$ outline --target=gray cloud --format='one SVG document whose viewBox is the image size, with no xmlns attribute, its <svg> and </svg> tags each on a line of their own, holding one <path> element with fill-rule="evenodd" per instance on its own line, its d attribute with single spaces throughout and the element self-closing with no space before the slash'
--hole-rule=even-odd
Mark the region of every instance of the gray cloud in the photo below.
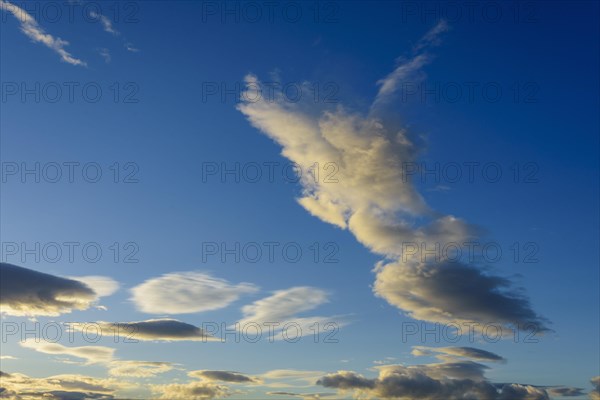
<svg viewBox="0 0 600 400">
<path fill-rule="evenodd" d="M 118 286 L 112 279 L 104 277 L 89 277 L 96 281 L 103 281 L 102 293 L 98 293 L 83 282 L 87 277 L 81 277 L 82 281 L 55 276 L 6 263 L 0 263 L 0 311 L 5 314 L 17 316 L 57 316 L 63 313 L 68 313 L 74 310 L 85 310 L 92 306 L 97 300 L 100 295 L 106 295 L 112 293 Z"/>
<path fill-rule="evenodd" d="M 219 340 L 206 333 L 200 328 L 190 324 L 173 319 L 149 319 L 151 320 L 128 322 L 107 322 L 101 321 L 87 324 L 83 323 L 72 324 L 74 329 L 82 330 L 88 325 L 94 325 L 98 327 L 104 335 L 114 335 L 122 337 L 132 341 L 138 340 L 147 341 L 161 340 L 168 341 L 208 341 Z"/>
<path fill-rule="evenodd" d="M 188 374 L 191 377 L 199 378 L 208 380 L 213 381 L 220 381 L 232 383 L 257 383 L 260 381 L 256 378 L 252 377 L 236 372 L 229 371 L 209 370 L 201 370 L 197 371 L 193 371 Z"/>
<path fill-rule="evenodd" d="M 385 399 L 404 398 L 414 400 L 525 400 L 550 400 L 546 390 L 532 386 L 516 384 L 508 384 L 498 387 L 484 379 L 483 374 L 473 373 L 474 363 L 454 364 L 450 369 L 443 364 L 410 367 L 398 366 L 381 367 L 378 378 L 370 379 L 351 371 L 342 371 L 324 376 L 316 383 L 325 387 L 337 389 L 343 392 L 352 392 L 358 396 L 366 398 Z M 470 378 L 453 378 L 452 375 L 472 376 Z M 462 367 L 471 368 L 469 371 L 458 372 Z M 449 370 L 453 370 L 452 374 L 446 374 Z"/>
<path fill-rule="evenodd" d="M 420 356 L 432 355 L 437 354 L 438 357 L 444 358 L 445 356 L 469 358 L 475 360 L 501 362 L 506 360 L 504 358 L 494 353 L 480 349 L 469 347 L 438 347 L 414 346 L 412 352 L 413 355 Z"/>
<path fill-rule="evenodd" d="M 487 274 L 480 269 L 463 264 L 449 262 L 423 265 L 418 268 L 399 262 L 379 264 L 377 268 L 377 277 L 374 287 L 374 292 L 392 304 L 408 312 L 411 317 L 421 320 L 446 323 L 477 323 L 481 325 L 494 324 L 506 327 L 517 326 L 522 330 L 542 332 L 548 331 L 546 320 L 533 311 L 527 298 L 513 290 L 511 281 L 505 278 Z"/>
</svg>

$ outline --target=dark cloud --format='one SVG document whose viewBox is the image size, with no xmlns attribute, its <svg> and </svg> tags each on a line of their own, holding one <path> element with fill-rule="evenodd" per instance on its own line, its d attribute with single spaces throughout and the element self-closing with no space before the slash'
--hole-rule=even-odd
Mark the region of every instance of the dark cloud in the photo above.
<svg viewBox="0 0 600 400">
<path fill-rule="evenodd" d="M 456 323 L 463 322 L 476 323 L 481 326 L 491 324 L 508 328 L 518 327 L 521 331 L 535 331 L 540 333 L 549 331 L 546 320 L 533 311 L 528 299 L 513 288 L 513 284 L 509 279 L 489 274 L 480 269 L 459 263 L 451 262 L 423 265 L 417 268 L 397 262 L 378 266 L 374 292 L 384 298 L 390 303 L 408 312 L 410 316 L 417 319 L 440 323 Z"/>
<path fill-rule="evenodd" d="M 341 371 L 334 374 L 330 374 L 318 380 L 317 384 L 325 387 L 345 390 L 350 389 L 373 389 L 376 385 L 376 380 L 368 379 L 350 371 Z"/>
<path fill-rule="evenodd" d="M 228 382 L 233 383 L 255 383 L 257 382 L 256 378 L 251 377 L 235 372 L 228 371 L 206 370 L 199 371 L 194 371 L 189 373 L 189 376 L 194 377 L 207 379 L 207 380 Z"/>
<path fill-rule="evenodd" d="M 322 377 L 317 383 L 322 386 L 343 391 L 352 391 L 359 395 L 381 399 L 408 398 L 412 400 L 549 400 L 548 393 L 542 388 L 527 385 L 511 384 L 495 385 L 486 380 L 483 375 L 484 366 L 471 362 L 461 363 L 437 364 L 407 367 L 401 366 L 393 366 L 381 367 L 379 377 L 372 379 L 366 378 L 354 372 L 342 371 Z M 459 376 L 463 378 L 453 378 Z"/>
<path fill-rule="evenodd" d="M 97 295 L 90 287 L 79 281 L 55 276 L 6 263 L 0 263 L 0 308 L 3 313 L 19 316 L 34 316 L 38 315 L 55 316 L 75 310 L 85 310 L 97 299 Z"/>
<path fill-rule="evenodd" d="M 437 357 L 444 358 L 448 356 L 453 357 L 460 357 L 483 361 L 488 361 L 501 362 L 506 360 L 504 358 L 494 353 L 480 349 L 469 347 L 440 347 L 438 348 L 422 346 L 415 346 L 412 351 L 413 355 L 421 356 L 437 354 Z"/>
<path fill-rule="evenodd" d="M 190 324 L 173 319 L 151 319 L 151 320 L 128 322 L 105 322 L 101 321 L 88 324 L 81 323 L 72 325 L 76 329 L 84 329 L 85 326 L 90 324 L 98 326 L 104 334 L 120 336 L 132 341 L 138 340 L 147 341 L 157 340 L 174 341 L 208 341 L 217 339 L 207 334 L 200 328 Z"/>
<path fill-rule="evenodd" d="M 43 393 L 43 400 L 54 400 L 111 400 L 115 398 L 114 396 L 110 395 L 96 393 L 80 392 L 56 391 L 52 391 Z"/>
</svg>

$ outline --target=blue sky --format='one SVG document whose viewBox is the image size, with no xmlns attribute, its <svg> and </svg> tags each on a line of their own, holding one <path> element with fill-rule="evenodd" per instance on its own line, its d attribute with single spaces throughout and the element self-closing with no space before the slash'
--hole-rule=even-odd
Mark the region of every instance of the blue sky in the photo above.
<svg viewBox="0 0 600 400">
<path fill-rule="evenodd" d="M 347 398 L 360 394 L 385 399 L 384 383 L 396 378 L 437 380 L 448 387 L 467 376 L 498 388 L 497 398 L 559 398 L 558 386 L 581 398 L 593 398 L 591 379 L 599 375 L 598 172 L 598 4 L 590 2 L 501 4 L 486 1 L 473 9 L 468 3 L 367 2 L 271 3 L 153 2 L 2 3 L 1 52 L 2 263 L 2 370 L 13 396 L 35 390 L 43 393 L 131 398 Z M 296 342 L 278 340 L 206 342 L 157 335 L 137 343 L 116 343 L 106 324 L 167 319 L 172 334 L 183 328 L 173 320 L 199 327 L 226 324 L 273 321 L 300 324 L 304 335 Z M 97 343 L 86 342 L 79 332 L 52 348 L 38 331 L 23 340 L 24 326 L 103 322 L 103 336 Z M 439 244 L 473 242 L 490 245 L 455 264 L 442 257 L 433 261 L 417 250 L 406 260 L 407 244 Z M 490 341 L 490 331 L 461 335 L 455 343 L 446 335 L 420 337 L 425 328 L 438 334 L 467 321 L 499 326 L 508 337 Z M 100 390 L 48 383 L 56 374 L 102 386 Z M 437 370 L 452 362 L 461 374 L 441 376 Z M 502 362 L 466 351 L 473 348 L 497 354 Z M 290 179 L 291 161 L 300 168 L 302 179 Z M 264 242 L 276 242 L 272 262 Z M 253 263 L 251 254 L 257 243 L 263 254 Z M 518 340 L 509 329 L 511 321 L 520 325 Z M 262 87 L 261 100 L 254 100 L 252 87 Z M 220 173 L 238 166 L 240 177 Z M 310 167 L 317 163 L 320 177 L 311 177 Z M 328 344 L 326 323 L 336 328 Z M 318 340 L 308 327 L 319 322 Z M 262 175 L 252 183 L 257 164 Z M 539 335 L 526 332 L 531 323 Z M 73 242 L 72 260 L 66 244 Z M 62 175 L 54 180 L 57 164 Z"/>
</svg>

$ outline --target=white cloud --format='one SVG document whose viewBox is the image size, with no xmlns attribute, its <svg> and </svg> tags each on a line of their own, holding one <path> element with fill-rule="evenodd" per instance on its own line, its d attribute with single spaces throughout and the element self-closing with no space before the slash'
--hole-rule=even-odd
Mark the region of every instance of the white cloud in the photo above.
<svg viewBox="0 0 600 400">
<path fill-rule="evenodd" d="M 213 277 L 205 273 L 195 272 L 179 272 L 166 274 L 160 277 L 150 279 L 132 289 L 132 299 L 139 310 L 146 313 L 155 314 L 180 314 L 201 312 L 223 308 L 235 301 L 242 295 L 257 292 L 257 287 L 249 283 L 231 284 L 225 280 Z"/>
<path fill-rule="evenodd" d="M 92 288 L 98 297 L 106 297 L 111 295 L 115 293 L 119 288 L 120 284 L 111 278 L 103 276 L 72 276 L 68 278 L 82 282 L 88 286 L 88 287 Z"/>
<path fill-rule="evenodd" d="M 274 327 L 275 339 L 284 339 L 282 328 L 286 329 L 285 334 L 289 337 L 293 338 L 315 334 L 315 324 L 320 324 L 318 329 L 322 329 L 327 324 L 334 324 L 338 328 L 346 323 L 339 317 L 333 317 L 313 316 L 301 317 L 297 314 L 312 310 L 323 304 L 328 302 L 328 293 L 320 289 L 311 287 L 294 287 L 288 289 L 275 291 L 272 295 L 256 301 L 242 308 L 244 318 L 238 321 L 241 330 L 247 324 L 257 324 L 261 326 L 270 323 L 277 323 L 278 325 Z"/>
<path fill-rule="evenodd" d="M 138 52 L 141 51 L 132 44 L 133 43 L 128 42 L 127 41 L 124 45 L 127 51 L 134 52 Z"/>
<path fill-rule="evenodd" d="M 37 339 L 28 339 L 19 343 L 22 347 L 34 350 L 42 353 L 56 355 L 66 355 L 86 360 L 88 364 L 101 363 L 112 361 L 115 349 L 103 346 L 89 346 L 69 347 L 56 343 L 49 342 Z"/>
<path fill-rule="evenodd" d="M 90 17 L 98 19 L 101 23 L 102 24 L 104 31 L 105 31 L 112 34 L 116 36 L 120 33 L 114 28 L 112 23 L 110 19 L 104 15 L 99 14 L 93 11 L 91 12 L 90 13 Z"/>
<path fill-rule="evenodd" d="M 144 378 L 153 377 L 157 375 L 171 371 L 174 367 L 174 363 L 164 362 L 136 361 L 128 360 L 120 361 L 114 361 L 109 364 L 109 375 L 123 377 L 131 377 Z"/>
<path fill-rule="evenodd" d="M 440 253 L 436 263 L 426 259 L 422 252 L 437 246 L 444 249 L 449 243 L 461 244 L 476 237 L 476 229 L 461 219 L 451 215 L 444 215 L 429 208 L 412 183 L 408 166 L 414 164 L 422 148 L 417 137 L 397 122 L 397 116 L 391 115 L 386 107 L 405 80 L 423 79 L 422 69 L 432 58 L 426 51 L 428 47 L 437 44 L 439 35 L 449 28 L 442 20 L 419 40 L 410 57 L 401 59 L 393 72 L 378 82 L 380 89 L 367 113 L 351 112 L 339 106 L 334 110 L 321 110 L 319 105 L 291 103 L 279 95 L 272 99 L 256 98 L 254 92 L 261 82 L 253 75 L 246 76 L 247 94 L 238 107 L 252 125 L 281 145 L 283 155 L 307 171 L 317 162 L 321 167 L 331 162 L 335 167 L 337 183 L 316 180 L 309 174 L 303 174 L 301 181 L 303 192 L 299 202 L 308 212 L 326 222 L 351 231 L 356 239 L 374 252 L 386 256 L 387 261 L 376 268 L 375 293 L 415 318 L 435 322 L 499 323 L 506 327 L 514 323 L 520 326 L 534 325 L 540 333 L 547 330 L 544 320 L 532 310 L 527 299 L 513 290 L 510 281 L 461 264 L 449 265 Z M 406 244 L 420 244 L 414 253 L 406 252 Z"/>
<path fill-rule="evenodd" d="M 38 42 L 43 44 L 57 53 L 63 61 L 73 65 L 86 66 L 87 64 L 83 61 L 72 56 L 65 48 L 69 43 L 69 42 L 53 36 L 45 32 L 45 31 L 30 14 L 21 8 L 11 3 L 4 0 L 0 0 L 0 7 L 3 11 L 12 13 L 20 23 L 20 27 L 22 32 L 35 42 Z"/>
</svg>

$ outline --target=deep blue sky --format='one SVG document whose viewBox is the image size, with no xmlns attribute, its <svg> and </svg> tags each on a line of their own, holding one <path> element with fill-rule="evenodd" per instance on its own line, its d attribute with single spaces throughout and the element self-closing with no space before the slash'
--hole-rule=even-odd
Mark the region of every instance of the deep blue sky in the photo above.
<svg viewBox="0 0 600 400">
<path fill-rule="evenodd" d="M 180 316 L 195 325 L 207 320 L 233 321 L 240 316 L 240 307 L 273 291 L 294 286 L 314 286 L 331 291 L 330 302 L 320 307 L 317 315 L 352 315 L 353 322 L 340 330 L 338 344 L 248 344 L 195 347 L 183 342 L 152 347 L 155 359 L 172 357 L 190 369 L 231 369 L 253 373 L 279 368 L 332 371 L 346 369 L 368 374 L 373 361 L 391 357 L 411 365 L 410 344 L 400 342 L 401 323 L 412 320 L 372 293 L 373 266 L 379 259 L 348 233 L 309 215 L 295 200 L 302 188 L 284 181 L 252 183 L 202 181 L 202 162 L 285 162 L 278 145 L 251 126 L 238 110 L 232 94 L 223 101 L 216 95 L 203 99 L 203 88 L 212 81 L 233 89 L 249 72 L 266 81 L 275 72 L 283 82 L 334 83 L 338 89 L 335 97 L 349 109 L 364 112 L 377 93 L 377 81 L 393 70 L 397 57 L 408 54 L 419 39 L 444 15 L 451 28 L 431 52 L 435 59 L 423 69 L 426 87 L 478 84 L 471 102 L 464 91 L 457 102 L 412 96 L 393 104 L 394 113 L 427 143 L 420 160 L 427 163 L 495 162 L 502 166 L 503 178 L 497 183 L 486 182 L 477 174 L 474 183 L 420 182 L 414 183 L 433 209 L 465 219 L 483 228 L 485 240 L 500 242 L 506 255 L 490 267 L 502 276 L 512 276 L 525 289 L 535 310 L 549 319 L 555 332 L 542 337 L 537 345 L 504 341 L 479 345 L 510 360 L 487 374 L 495 381 L 569 385 L 589 389 L 589 379 L 599 373 L 598 142 L 599 77 L 598 2 L 558 2 L 522 4 L 520 20 L 514 21 L 515 5 L 505 3 L 499 23 L 486 20 L 478 8 L 472 18 L 445 16 L 443 3 L 429 15 L 406 15 L 407 4 L 423 11 L 421 2 L 339 2 L 332 22 L 314 22 L 309 15 L 313 3 L 304 3 L 301 21 L 291 24 L 276 12 L 274 23 L 222 20 L 209 14 L 202 22 L 203 2 L 142 2 L 133 22 L 115 21 L 109 9 L 103 10 L 121 34 L 116 37 L 82 18 L 79 10 L 73 23 L 64 17 L 57 22 L 36 18 L 47 32 L 69 41 L 68 52 L 88 63 L 87 68 L 62 62 L 55 52 L 23 35 L 14 16 L 3 13 L 1 28 L 1 77 L 4 96 L 8 81 L 28 85 L 71 82 L 100 84 L 104 97 L 96 103 L 84 102 L 77 88 L 73 104 L 64 95 L 55 103 L 11 96 L 1 102 L 1 162 L 97 162 L 104 168 L 101 183 L 89 184 L 76 175 L 75 183 L 23 183 L 14 176 L 2 183 L 1 242 L 99 242 L 105 251 L 114 242 L 135 242 L 139 247 L 139 264 L 113 263 L 108 255 L 96 264 L 83 261 L 49 263 L 3 257 L 3 261 L 58 275 L 107 275 L 121 283 L 121 290 L 101 302 L 111 311 L 90 310 L 60 317 L 64 320 L 141 320 L 149 317 L 133 308 L 128 289 L 148 279 L 172 271 L 204 270 L 232 282 L 253 282 L 262 290 L 224 310 Z M 307 257 L 300 262 L 222 263 L 214 257 L 202 263 L 201 242 L 271 241 L 300 242 L 306 251 L 312 242 L 335 242 L 339 247 L 338 264 L 314 263 Z M 28 359 L 32 351 L 11 343 L 5 352 L 20 358 L 3 362 L 2 368 L 42 377 L 58 363 L 49 358 Z M 514 243 L 534 242 L 539 248 L 536 264 L 514 263 L 508 248 Z M 110 164 L 136 163 L 138 183 L 112 183 Z M 117 81 L 123 96 L 126 82 L 135 84 L 137 103 L 114 103 L 110 87 Z M 537 166 L 535 183 L 515 182 L 511 177 L 513 164 Z M 123 358 L 143 358 L 148 345 L 118 346 Z M 492 84 L 503 89 L 498 102 L 487 102 L 480 87 Z M 60 363 L 61 372 L 77 372 L 77 366 Z M 98 53 L 106 47 L 112 56 L 108 64 Z M 140 52 L 126 51 L 125 42 L 131 42 Z M 101 374 L 101 367 L 91 366 L 89 374 Z"/>
</svg>

